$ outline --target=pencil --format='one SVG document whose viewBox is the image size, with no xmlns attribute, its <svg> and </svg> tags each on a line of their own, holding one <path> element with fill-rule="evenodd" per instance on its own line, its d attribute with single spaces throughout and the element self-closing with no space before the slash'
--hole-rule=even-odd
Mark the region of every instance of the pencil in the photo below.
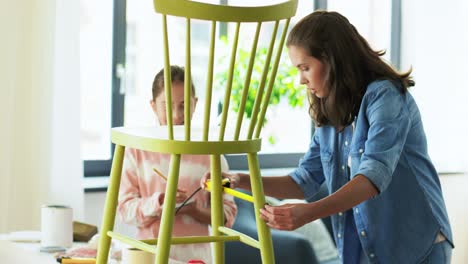
<svg viewBox="0 0 468 264">
<path fill-rule="evenodd" d="M 94 264 L 96 263 L 96 259 L 92 258 L 69 258 L 65 257 L 60 259 L 60 263 L 65 264 Z"/>
<path fill-rule="evenodd" d="M 153 171 L 166 181 L 167 181 L 167 177 L 163 174 L 157 169 L 153 167 Z"/>
<path fill-rule="evenodd" d="M 165 180 L 167 182 L 168 180 L 166 176 L 161 172 L 157 169 L 153 167 L 153 171 L 159 176 Z M 182 189 L 177 188 L 177 192 L 180 192 L 185 193 L 186 191 Z"/>
</svg>

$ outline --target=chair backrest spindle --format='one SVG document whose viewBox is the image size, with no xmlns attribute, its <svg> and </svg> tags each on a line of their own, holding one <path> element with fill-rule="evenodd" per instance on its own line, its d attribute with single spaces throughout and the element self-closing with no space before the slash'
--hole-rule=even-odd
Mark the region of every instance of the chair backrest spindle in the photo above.
<svg viewBox="0 0 468 264">
<path fill-rule="evenodd" d="M 172 87 L 171 74 L 169 54 L 169 45 L 167 23 L 167 17 L 164 13 L 162 16 L 163 36 L 164 60 L 164 83 L 166 102 L 172 102 Z M 172 103 L 166 103 L 166 113 L 168 133 L 168 137 L 170 140 L 174 140 L 172 113 Z"/>
<path fill-rule="evenodd" d="M 262 128 L 266 112 L 269 102 L 272 91 L 276 77 L 276 75 L 278 68 L 279 62 L 281 58 L 281 55 L 286 36 L 288 27 L 290 22 L 290 18 L 288 19 L 287 19 L 285 24 L 283 30 L 280 42 L 277 48 L 277 52 L 276 55 L 271 72 L 271 74 L 269 80 L 269 84 L 262 104 L 262 108 L 258 120 L 259 118 L 256 128 L 255 134 L 254 138 L 259 138 L 260 133 Z"/>
<path fill-rule="evenodd" d="M 258 21 L 252 47 L 250 51 L 250 55 L 249 62 L 246 74 L 245 81 L 243 87 L 242 98 L 239 107 L 234 137 L 234 140 L 238 140 L 240 132 L 242 125 L 242 121 L 245 114 L 244 113 L 251 81 L 252 72 L 255 60 L 257 49 L 259 36 L 262 23 Z"/>
<path fill-rule="evenodd" d="M 214 57 L 216 37 L 216 21 L 212 21 L 211 24 L 210 42 L 209 53 L 208 65 L 207 74 L 206 80 L 207 80 L 206 86 L 205 99 L 204 120 L 203 133 L 203 141 L 208 141 L 210 121 L 211 111 L 212 92 L 213 84 L 213 77 Z"/>
<path fill-rule="evenodd" d="M 234 74 L 234 69 L 236 57 L 237 48 L 239 36 L 240 26 L 240 22 L 237 22 L 233 42 L 231 53 L 231 57 L 228 71 L 228 75 L 225 93 L 223 103 L 221 119 L 219 139 L 220 141 L 224 141 L 224 137 L 227 120 L 229 110 L 229 106 L 231 95 L 233 78 Z"/>
<path fill-rule="evenodd" d="M 184 80 L 184 120 L 185 136 L 185 140 L 190 140 L 191 138 L 191 91 L 192 84 L 191 75 L 191 23 L 190 18 L 186 18 L 186 54 L 185 59 L 186 59 L 185 63 Z"/>
<path fill-rule="evenodd" d="M 266 58 L 265 63 L 260 82 L 252 111 L 251 122 L 248 130 L 247 139 L 252 139 L 252 137 L 258 118 L 257 118 L 260 107 L 262 101 L 266 80 L 269 70 L 270 61 L 272 56 L 274 46 L 276 38 L 277 31 L 279 26 L 279 21 L 276 21 L 275 24 L 270 42 Z"/>
</svg>

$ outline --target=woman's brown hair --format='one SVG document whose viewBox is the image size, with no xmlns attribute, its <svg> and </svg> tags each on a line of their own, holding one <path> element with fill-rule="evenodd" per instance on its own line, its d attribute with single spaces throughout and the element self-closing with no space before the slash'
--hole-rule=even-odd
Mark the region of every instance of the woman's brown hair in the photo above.
<svg viewBox="0 0 468 264">
<path fill-rule="evenodd" d="M 399 73 L 380 58 L 386 51 L 374 51 L 347 18 L 336 12 L 315 11 L 298 22 L 289 33 L 286 45 L 304 48 L 309 54 L 324 63 L 327 70 L 325 78 L 325 86 L 329 91 L 329 95 L 325 98 L 319 98 L 309 92 L 309 113 L 314 120 L 317 126 L 330 125 L 340 128 L 351 124 L 358 113 L 360 105 L 368 84 L 379 79 L 388 79 L 395 83 L 402 93 L 406 92 L 409 87 L 415 84 L 410 75 L 411 69 L 407 72 Z"/>
</svg>

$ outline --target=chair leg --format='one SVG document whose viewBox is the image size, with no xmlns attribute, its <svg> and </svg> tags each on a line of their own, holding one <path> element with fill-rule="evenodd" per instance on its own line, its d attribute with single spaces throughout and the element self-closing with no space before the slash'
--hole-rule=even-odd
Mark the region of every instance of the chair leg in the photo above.
<svg viewBox="0 0 468 264">
<path fill-rule="evenodd" d="M 177 188 L 178 184 L 181 154 L 171 154 L 170 168 L 164 201 L 158 238 L 156 255 L 155 264 L 167 264 L 168 262 L 171 244 L 174 217 L 176 201 Z"/>
<path fill-rule="evenodd" d="M 211 198 L 211 218 L 212 234 L 215 236 L 219 236 L 222 234 L 219 230 L 219 226 L 224 226 L 224 222 L 223 197 L 222 198 L 223 193 L 221 183 L 221 164 L 220 155 L 211 155 L 211 177 L 212 181 Z M 214 259 L 214 263 L 219 264 L 225 263 L 225 243 L 221 241 L 222 242 L 214 242 L 213 249 Z"/>
<path fill-rule="evenodd" d="M 120 145 L 116 145 L 113 158 L 110 179 L 106 199 L 103 218 L 102 220 L 101 229 L 98 248 L 97 255 L 97 264 L 107 264 L 108 256 L 110 247 L 111 239 L 107 234 L 108 231 L 112 231 L 114 227 L 117 205 L 121 178 L 124 153 L 125 147 Z"/>
<path fill-rule="evenodd" d="M 270 228 L 266 225 L 265 221 L 261 218 L 259 210 L 266 204 L 265 199 L 261 177 L 257 153 L 249 153 L 247 154 L 250 173 L 251 187 L 254 200 L 255 215 L 257 227 L 258 236 L 260 245 L 261 257 L 263 264 L 275 264 L 273 246 Z"/>
</svg>

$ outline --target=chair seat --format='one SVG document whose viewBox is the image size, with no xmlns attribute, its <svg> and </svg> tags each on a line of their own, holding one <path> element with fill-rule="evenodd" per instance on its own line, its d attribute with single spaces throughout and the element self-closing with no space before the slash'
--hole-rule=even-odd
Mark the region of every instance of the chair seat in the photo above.
<svg viewBox="0 0 468 264">
<path fill-rule="evenodd" d="M 211 138 L 206 141 L 202 141 L 203 129 L 195 127 L 191 129 L 191 136 L 190 140 L 184 140 L 185 134 L 184 126 L 174 126 L 173 133 L 175 139 L 169 140 L 167 127 L 153 127 L 117 127 L 112 129 L 111 136 L 111 141 L 115 144 L 138 149 L 155 152 L 178 154 L 208 154 L 226 154 L 255 153 L 261 150 L 261 139 L 241 140 L 234 140 L 220 141 L 214 139 L 214 135 L 219 135 L 215 132 L 219 128 L 213 128 L 210 131 Z M 234 138 L 228 135 L 224 138 Z"/>
</svg>

